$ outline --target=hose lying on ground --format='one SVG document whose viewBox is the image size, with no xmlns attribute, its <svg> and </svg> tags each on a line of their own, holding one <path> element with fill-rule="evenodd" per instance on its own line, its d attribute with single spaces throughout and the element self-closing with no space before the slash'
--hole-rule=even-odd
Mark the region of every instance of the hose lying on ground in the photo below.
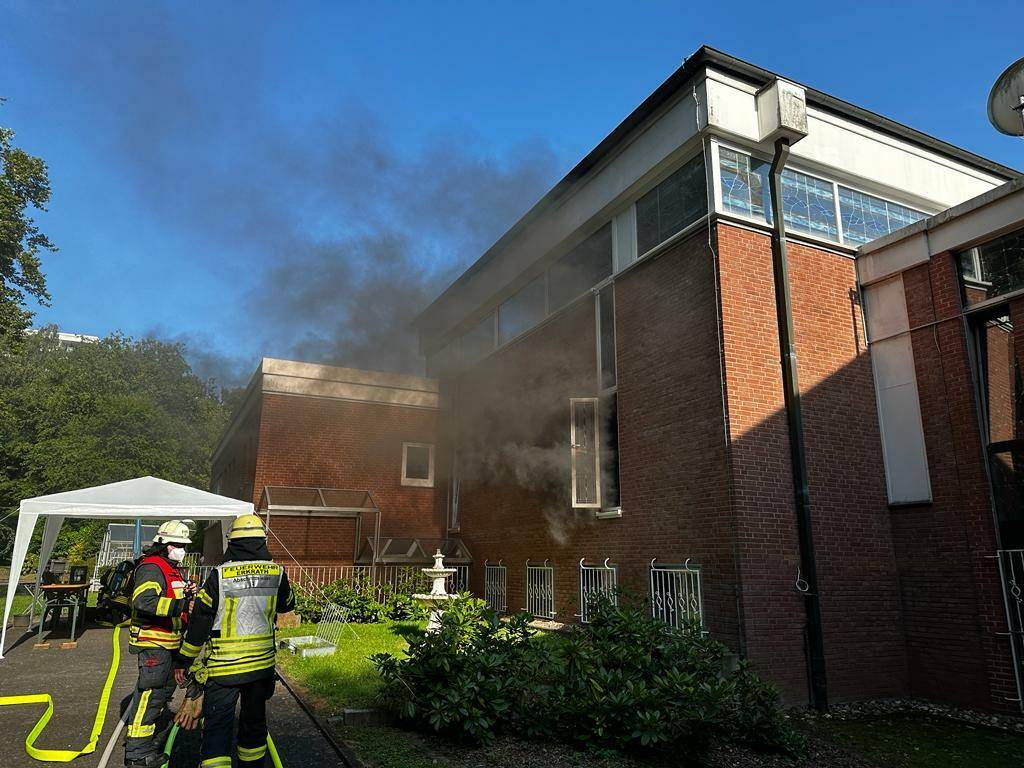
<svg viewBox="0 0 1024 768">
<path fill-rule="evenodd" d="M 112 638 L 112 657 L 94 718 L 90 739 L 86 746 L 77 751 L 71 750 L 42 749 L 35 746 L 35 742 L 50 721 L 54 710 L 54 701 L 50 693 L 29 694 L 0 697 L 0 706 L 9 706 L 31 704 L 46 704 L 46 710 L 33 727 L 25 739 L 25 749 L 28 755 L 39 761 L 60 762 L 69 762 L 82 755 L 91 754 L 95 750 L 104 726 L 110 695 L 120 662 L 120 629 L 130 623 L 126 621 L 115 626 Z"/>
</svg>

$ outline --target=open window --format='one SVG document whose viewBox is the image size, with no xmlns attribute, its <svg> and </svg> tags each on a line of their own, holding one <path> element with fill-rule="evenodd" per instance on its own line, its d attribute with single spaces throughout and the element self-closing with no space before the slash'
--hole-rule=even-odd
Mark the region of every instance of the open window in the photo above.
<svg viewBox="0 0 1024 768">
<path fill-rule="evenodd" d="M 409 443 L 403 443 L 402 478 L 402 485 L 408 486 L 433 487 L 434 481 L 434 446 L 429 444 Z"/>
<path fill-rule="evenodd" d="M 570 398 L 571 416 L 571 445 L 572 507 L 577 508 L 601 509 L 598 404 L 598 398 Z"/>
</svg>

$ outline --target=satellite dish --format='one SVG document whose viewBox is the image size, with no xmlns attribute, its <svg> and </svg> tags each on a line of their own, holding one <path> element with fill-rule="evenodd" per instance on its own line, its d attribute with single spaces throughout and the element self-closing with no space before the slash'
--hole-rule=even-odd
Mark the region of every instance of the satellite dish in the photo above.
<svg viewBox="0 0 1024 768">
<path fill-rule="evenodd" d="M 988 117 L 992 125 L 1001 133 L 1018 136 L 1024 135 L 1024 57 L 1011 65 L 998 77 L 990 92 L 988 100 Z"/>
</svg>

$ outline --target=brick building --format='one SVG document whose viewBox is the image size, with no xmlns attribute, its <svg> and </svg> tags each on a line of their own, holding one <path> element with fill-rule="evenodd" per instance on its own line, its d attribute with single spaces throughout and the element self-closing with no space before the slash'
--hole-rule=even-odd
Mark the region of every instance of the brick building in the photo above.
<svg viewBox="0 0 1024 768">
<path fill-rule="evenodd" d="M 944 629 L 932 623 L 943 600 L 954 601 L 972 631 L 997 614 L 998 582 L 991 560 L 977 566 L 976 581 L 919 598 L 913 579 L 926 569 L 925 591 L 942 582 L 949 541 L 908 527 L 907 505 L 923 503 L 913 480 L 886 475 L 886 461 L 914 448 L 912 437 L 881 433 L 879 413 L 900 428 L 913 420 L 898 399 L 875 398 L 875 380 L 887 386 L 869 355 L 855 261 L 859 246 L 1003 185 L 1017 173 L 847 103 L 705 47 L 689 59 L 418 318 L 422 348 L 448 402 L 439 430 L 439 481 L 449 484 L 448 530 L 461 536 L 474 556 L 469 583 L 493 604 L 566 621 L 585 620 L 587 594 L 617 588 L 652 600 L 652 611 L 675 623 L 697 615 L 709 631 L 778 682 L 789 701 L 830 701 L 915 694 L 1004 710 L 1007 645 L 985 624 L 993 664 L 947 679 L 955 654 L 934 665 L 930 660 L 972 645 L 977 633 L 943 646 Z M 788 338 L 796 351 L 791 388 L 779 351 Z M 987 507 L 985 488 L 958 486 L 980 510 Z M 944 512 L 951 537 L 971 520 Z M 772 215 L 772 185 L 779 189 L 781 216 Z"/>
<path fill-rule="evenodd" d="M 495 606 L 561 621 L 585 620 L 588 594 L 619 591 L 650 601 L 652 612 L 672 623 L 695 620 L 770 677 L 792 703 L 912 695 L 1003 711 L 1018 711 L 1014 648 L 1008 641 L 999 565 L 1024 567 L 996 549 L 1022 547 L 1017 511 L 993 518 L 989 474 L 997 475 L 999 503 L 1016 511 L 1013 473 L 1019 384 L 1013 340 L 1015 303 L 1002 300 L 985 333 L 989 426 L 979 427 L 966 316 L 952 254 L 977 245 L 971 238 L 924 256 L 931 232 L 952 226 L 942 212 L 973 199 L 985 222 L 1019 174 L 922 133 L 709 48 L 701 48 L 420 315 L 416 323 L 431 380 L 352 371 L 265 361 L 213 462 L 220 490 L 259 502 L 266 485 L 371 489 L 388 536 L 459 539 L 472 554 L 469 586 Z M 354 542 L 351 520 L 322 521 L 306 514 L 285 534 L 308 563 L 349 556 L 328 542 Z M 401 486 L 401 443 L 432 444 L 432 488 Z M 385 390 L 416 391 L 416 404 L 353 396 L 352 381 L 365 375 Z M 967 291 L 987 290 L 983 263 L 975 259 Z M 986 444 L 1001 460 L 984 461 Z"/>
<path fill-rule="evenodd" d="M 408 552 L 415 538 L 434 543 L 444 536 L 442 496 L 435 493 L 434 458 L 440 398 L 436 381 L 420 377 L 382 373 L 264 358 L 248 385 L 243 403 L 212 456 L 212 489 L 229 496 L 252 501 L 271 522 L 270 550 L 287 563 L 294 559 L 305 565 L 349 565 L 368 556 L 379 514 L 379 538 L 383 546 L 392 538 Z M 212 532 L 207 541 L 211 554 L 217 550 L 220 539 Z"/>
</svg>

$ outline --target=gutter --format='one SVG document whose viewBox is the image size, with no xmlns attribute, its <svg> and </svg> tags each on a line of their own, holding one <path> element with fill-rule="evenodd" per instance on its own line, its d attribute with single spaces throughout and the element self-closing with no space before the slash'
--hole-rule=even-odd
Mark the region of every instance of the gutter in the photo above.
<svg viewBox="0 0 1024 768">
<path fill-rule="evenodd" d="M 772 248 L 773 271 L 784 400 L 788 426 L 791 465 L 800 559 L 796 588 L 803 596 L 806 616 L 805 651 L 807 657 L 810 703 L 819 713 L 828 709 L 826 669 L 811 516 L 811 506 L 798 376 L 787 253 L 787 242 L 782 198 L 782 174 L 790 152 L 790 138 L 782 137 L 775 140 L 775 150 L 770 170 L 771 204 L 773 219 Z"/>
</svg>

